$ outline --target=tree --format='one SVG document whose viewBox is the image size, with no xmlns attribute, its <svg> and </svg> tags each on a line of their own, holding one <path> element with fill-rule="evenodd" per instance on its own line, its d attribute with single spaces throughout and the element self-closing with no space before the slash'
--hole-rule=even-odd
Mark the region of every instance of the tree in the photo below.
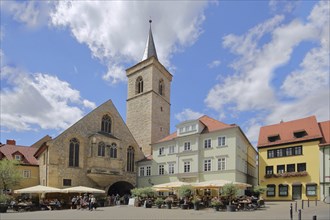
<svg viewBox="0 0 330 220">
<path fill-rule="evenodd" d="M 0 160 L 0 188 L 4 190 L 7 190 L 14 186 L 19 184 L 22 178 L 22 176 L 18 168 L 19 163 L 15 160 L 11 160 L 3 159 L 4 160 Z"/>
<path fill-rule="evenodd" d="M 223 186 L 223 194 L 228 197 L 229 201 L 229 203 L 230 205 L 232 201 L 236 196 L 237 194 L 239 189 L 236 185 L 232 183 L 228 183 Z"/>
</svg>

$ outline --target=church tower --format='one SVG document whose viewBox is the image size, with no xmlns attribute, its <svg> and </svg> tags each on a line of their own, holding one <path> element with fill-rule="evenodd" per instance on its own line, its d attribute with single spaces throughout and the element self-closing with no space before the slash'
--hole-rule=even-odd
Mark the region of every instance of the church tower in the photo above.
<svg viewBox="0 0 330 220">
<path fill-rule="evenodd" d="M 150 145 L 169 135 L 170 129 L 170 91 L 172 76 L 158 60 L 158 59 L 151 29 L 151 19 L 148 39 L 142 61 L 126 70 L 126 74 L 128 78 L 128 90 L 126 119 L 126 123 L 143 152 L 147 156 L 153 153 Z"/>
</svg>

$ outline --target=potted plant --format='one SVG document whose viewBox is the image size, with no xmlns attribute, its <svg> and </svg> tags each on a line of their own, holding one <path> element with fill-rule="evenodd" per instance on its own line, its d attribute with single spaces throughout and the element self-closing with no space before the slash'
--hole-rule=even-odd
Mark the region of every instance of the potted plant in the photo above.
<svg viewBox="0 0 330 220">
<path fill-rule="evenodd" d="M 188 209 L 189 205 L 188 202 L 187 204 L 189 198 L 193 193 L 193 187 L 190 185 L 184 185 L 179 188 L 179 195 L 185 198 L 184 201 L 184 205 L 183 203 L 181 209 Z"/>
<path fill-rule="evenodd" d="M 194 210 L 199 210 L 200 206 L 201 199 L 197 197 L 193 197 L 195 198 L 192 200 L 192 202 L 194 206 Z"/>
<path fill-rule="evenodd" d="M 0 194 L 0 213 L 6 213 L 8 208 L 8 206 L 9 196 L 8 196 L 4 194 Z"/>
<path fill-rule="evenodd" d="M 158 197 L 155 201 L 156 206 L 160 209 L 164 203 L 164 199 L 160 197 Z"/>
<path fill-rule="evenodd" d="M 168 209 L 171 209 L 173 201 L 173 198 L 171 197 L 167 197 L 165 200 L 166 205 Z"/>
<path fill-rule="evenodd" d="M 227 206 L 227 211 L 235 211 L 236 207 L 236 206 L 232 204 L 233 199 L 235 198 L 237 194 L 239 189 L 238 188 L 237 186 L 232 183 L 228 183 L 223 186 L 223 194 L 228 197 L 229 203 Z"/>
<path fill-rule="evenodd" d="M 211 206 L 216 210 L 214 211 L 219 211 L 220 209 L 221 204 L 222 206 L 222 202 L 217 198 L 213 198 L 211 201 Z"/>
</svg>

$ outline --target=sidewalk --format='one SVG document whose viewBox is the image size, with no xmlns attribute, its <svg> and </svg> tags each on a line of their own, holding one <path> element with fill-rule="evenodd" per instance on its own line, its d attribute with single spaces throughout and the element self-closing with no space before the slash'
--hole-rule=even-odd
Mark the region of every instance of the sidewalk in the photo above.
<svg viewBox="0 0 330 220">
<path fill-rule="evenodd" d="M 43 219 L 47 220 L 84 219 L 158 219 L 202 219 L 204 220 L 211 219 L 285 219 L 290 220 L 290 204 L 292 203 L 293 207 L 293 219 L 298 219 L 298 212 L 295 212 L 295 203 L 293 202 L 266 202 L 266 207 L 259 210 L 253 211 L 228 212 L 222 211 L 216 212 L 212 209 L 205 209 L 197 211 L 193 210 L 182 210 L 178 208 L 168 209 L 164 208 L 160 209 L 155 208 L 131 207 L 125 206 L 103 207 L 98 208 L 96 211 L 80 210 L 66 210 L 46 211 L 24 212 L 16 213 L 18 212 L 1 213 L 0 220 L 15 219 L 23 219 L 28 220 Z M 319 201 L 316 207 L 314 203 L 310 203 L 310 207 L 307 207 L 307 203 L 304 204 L 304 209 L 301 208 L 301 203 L 297 202 L 297 210 L 301 209 L 301 215 L 302 219 L 307 219 L 312 220 L 315 215 L 317 216 L 317 220 L 328 220 L 330 217 L 329 213 L 330 211 L 330 205 Z"/>
</svg>

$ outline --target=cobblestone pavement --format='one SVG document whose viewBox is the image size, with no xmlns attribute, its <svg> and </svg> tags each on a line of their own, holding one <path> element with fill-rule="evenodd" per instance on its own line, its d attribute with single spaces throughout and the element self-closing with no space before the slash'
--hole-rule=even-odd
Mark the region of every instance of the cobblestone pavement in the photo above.
<svg viewBox="0 0 330 220">
<path fill-rule="evenodd" d="M 290 204 L 293 203 L 293 218 L 294 220 L 298 219 L 298 212 L 295 212 L 295 202 L 266 202 L 266 207 L 255 211 L 243 211 L 233 212 L 219 211 L 217 212 L 212 209 L 203 209 L 198 211 L 194 210 L 184 210 L 177 208 L 168 209 L 164 208 L 160 209 L 154 208 L 133 207 L 125 206 L 105 207 L 101 207 L 94 211 L 82 210 L 65 210 L 45 211 L 23 212 L 14 212 L 10 211 L 6 213 L 0 213 L 0 220 L 15 219 L 35 220 L 38 219 L 52 220 L 79 219 L 145 219 L 201 219 L 205 220 L 210 219 L 286 219 L 290 220 Z M 301 219 L 307 219 L 312 220 L 314 215 L 319 220 L 330 220 L 330 205 L 319 201 L 316 206 L 315 202 L 311 202 L 309 208 L 305 201 L 303 210 L 301 206 L 301 202 L 297 202 L 297 210 L 301 209 L 301 215 Z"/>
</svg>

